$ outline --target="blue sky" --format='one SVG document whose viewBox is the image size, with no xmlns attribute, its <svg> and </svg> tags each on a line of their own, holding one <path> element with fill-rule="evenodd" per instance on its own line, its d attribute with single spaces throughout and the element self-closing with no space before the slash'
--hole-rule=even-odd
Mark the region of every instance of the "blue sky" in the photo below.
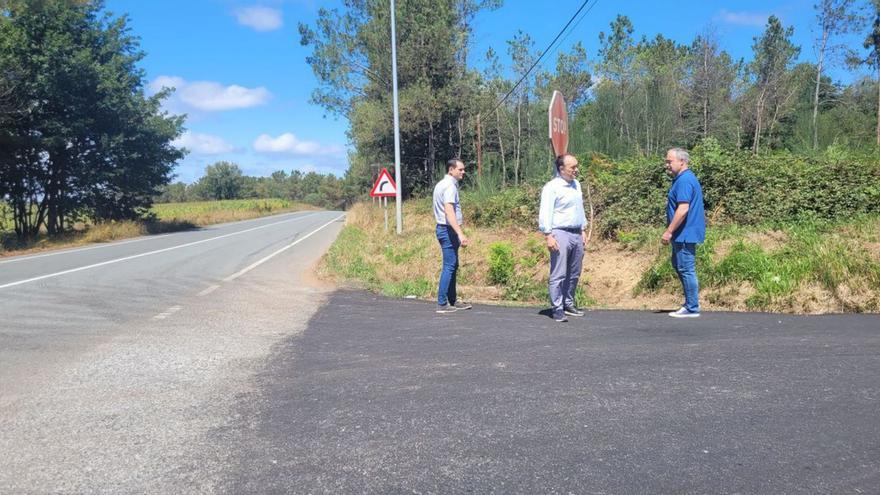
<svg viewBox="0 0 880 495">
<path fill-rule="evenodd" d="M 169 111 L 188 114 L 187 133 L 176 143 L 192 151 L 176 168 L 177 179 L 188 183 L 200 178 L 206 166 L 222 159 L 237 163 L 247 175 L 264 176 L 278 170 L 301 170 L 342 175 L 347 168 L 347 121 L 326 116 L 323 108 L 308 103 L 317 82 L 305 59 L 310 50 L 299 45 L 297 22 L 314 23 L 319 7 L 336 8 L 341 2 L 320 0 L 266 0 L 255 2 L 231 0 L 106 0 L 106 9 L 114 13 L 129 15 L 129 25 L 147 55 L 141 64 L 150 87 L 172 86 L 178 89 L 166 104 Z M 795 28 L 794 41 L 802 46 L 800 60 L 816 60 L 811 47 L 815 14 L 811 0 L 683 1 L 679 2 L 590 0 L 591 9 L 564 40 L 561 50 L 580 40 L 591 58 L 597 56 L 599 31 L 607 31 L 617 13 L 627 15 L 633 22 L 636 37 L 662 35 L 687 44 L 711 25 L 718 34 L 723 48 L 736 57 L 751 58 L 751 40 L 762 32 L 767 16 L 773 13 Z M 520 29 L 529 33 L 538 49 L 543 49 L 580 5 L 580 0 L 551 1 L 507 0 L 499 10 L 481 13 L 475 21 L 471 60 L 478 61 L 491 45 L 506 63 L 506 41 Z M 835 79 L 847 82 L 854 76 L 839 67 L 830 73 Z M 551 54 L 542 65 L 552 68 L 556 54 Z M 850 37 L 846 41 L 856 47 L 862 36 Z"/>
</svg>

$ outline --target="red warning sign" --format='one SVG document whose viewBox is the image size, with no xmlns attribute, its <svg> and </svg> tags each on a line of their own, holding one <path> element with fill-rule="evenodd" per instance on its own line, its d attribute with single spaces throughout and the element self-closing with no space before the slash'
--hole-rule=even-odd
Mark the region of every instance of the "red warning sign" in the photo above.
<svg viewBox="0 0 880 495">
<path fill-rule="evenodd" d="M 395 197 L 397 193 L 397 187 L 395 183 L 387 169 L 388 168 L 383 168 L 380 173 L 370 193 L 370 197 Z"/>
</svg>

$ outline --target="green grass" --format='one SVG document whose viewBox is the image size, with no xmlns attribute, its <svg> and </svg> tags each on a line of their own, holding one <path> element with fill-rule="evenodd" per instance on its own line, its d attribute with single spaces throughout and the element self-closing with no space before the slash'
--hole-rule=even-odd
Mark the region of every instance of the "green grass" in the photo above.
<svg viewBox="0 0 880 495">
<path fill-rule="evenodd" d="M 426 242 L 421 240 L 411 246 L 391 244 L 386 245 L 383 251 L 383 255 L 387 261 L 395 265 L 401 265 L 410 262 L 417 257 L 423 254 L 428 247 Z"/>
<path fill-rule="evenodd" d="M 386 282 L 381 284 L 381 292 L 384 296 L 401 298 L 402 297 L 413 296 L 423 298 L 429 295 L 432 289 L 432 283 L 423 277 L 418 277 L 414 279 L 398 282 Z"/>
<path fill-rule="evenodd" d="M 857 217 L 845 222 L 805 221 L 794 224 L 771 224 L 760 226 L 710 226 L 706 242 L 698 248 L 697 268 L 706 302 L 714 308 L 749 309 L 776 311 L 877 311 L 880 307 L 880 256 L 877 251 L 879 216 Z M 394 297 L 414 296 L 426 299 L 434 294 L 441 257 L 434 238 L 433 215 L 422 200 L 407 206 L 407 232 L 401 237 L 383 231 L 380 210 L 357 205 L 349 211 L 348 224 L 324 261 L 324 267 L 341 278 L 352 280 L 369 289 Z M 535 304 L 546 304 L 548 252 L 539 234 L 516 227 L 480 226 L 469 225 L 466 229 L 472 244 L 463 250 L 458 282 L 466 298 Z M 642 274 L 634 291 L 635 303 L 643 296 L 647 305 L 654 304 L 652 294 L 660 292 L 661 299 L 680 292 L 680 283 L 669 262 L 671 248 L 659 245 L 660 228 L 650 227 L 623 232 L 616 243 L 600 240 L 586 263 L 610 253 L 634 264 L 615 267 L 629 280 L 648 255 L 654 260 Z M 591 280 L 581 279 L 575 302 L 584 307 L 616 304 L 601 290 L 619 290 L 603 271 L 590 274 L 602 283 L 589 284 Z M 633 308 L 633 300 L 623 302 Z"/>
<path fill-rule="evenodd" d="M 876 301 L 864 307 L 852 305 L 838 296 L 841 286 L 851 286 L 855 291 L 862 282 L 871 290 L 880 290 L 880 263 L 874 261 L 861 245 L 861 241 L 876 242 L 877 219 L 859 218 L 846 222 L 806 222 L 777 227 L 787 236 L 786 241 L 772 250 L 742 239 L 744 232 L 740 227 L 712 229 L 706 243 L 698 248 L 697 271 L 703 288 L 717 288 L 750 284 L 755 292 L 744 301 L 750 309 L 774 309 L 806 284 L 813 283 L 835 295 L 844 309 L 852 311 L 877 310 Z M 643 275 L 636 289 L 637 293 L 654 291 L 677 286 L 678 280 L 671 265 L 667 248 L 659 254 L 657 260 Z M 712 261 L 719 241 L 735 239 L 727 253 L 720 260 Z"/>
<path fill-rule="evenodd" d="M 372 288 L 378 286 L 378 279 L 375 265 L 370 263 L 364 259 L 366 235 L 361 229 L 353 226 L 345 226 L 340 232 L 336 240 L 328 251 L 325 259 L 328 267 L 331 271 L 347 279 L 359 281 Z"/>
</svg>

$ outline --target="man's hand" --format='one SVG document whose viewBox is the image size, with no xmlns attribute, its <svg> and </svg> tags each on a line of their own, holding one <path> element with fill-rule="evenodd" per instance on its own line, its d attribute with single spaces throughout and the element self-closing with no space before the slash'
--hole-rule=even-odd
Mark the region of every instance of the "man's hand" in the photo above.
<svg viewBox="0 0 880 495">
<path fill-rule="evenodd" d="M 588 238 L 587 233 L 586 231 L 582 231 L 582 238 L 585 249 L 588 243 Z"/>
<path fill-rule="evenodd" d="M 559 249 L 558 243 L 555 238 L 552 234 L 548 234 L 544 237 L 546 237 L 546 241 L 548 250 L 552 252 L 560 250 Z"/>
<path fill-rule="evenodd" d="M 664 245 L 668 245 L 670 242 L 672 238 L 672 232 L 668 231 L 666 231 L 662 234 L 661 239 L 661 243 Z"/>
<path fill-rule="evenodd" d="M 459 235 L 460 245 L 462 247 L 467 247 L 469 244 L 469 239 L 462 233 L 463 234 Z"/>
</svg>

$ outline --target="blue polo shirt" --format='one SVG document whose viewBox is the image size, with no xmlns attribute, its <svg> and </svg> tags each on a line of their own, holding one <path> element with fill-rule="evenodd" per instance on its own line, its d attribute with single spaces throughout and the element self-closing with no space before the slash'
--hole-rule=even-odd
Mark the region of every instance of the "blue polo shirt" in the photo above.
<svg viewBox="0 0 880 495">
<path fill-rule="evenodd" d="M 675 178 L 668 193 L 666 215 L 667 213 L 667 225 L 671 224 L 678 203 L 689 203 L 689 209 L 685 220 L 673 234 L 672 241 L 683 243 L 701 243 L 705 241 L 705 220 L 703 198 L 701 187 L 695 175 L 690 169 L 686 169 Z"/>
</svg>

